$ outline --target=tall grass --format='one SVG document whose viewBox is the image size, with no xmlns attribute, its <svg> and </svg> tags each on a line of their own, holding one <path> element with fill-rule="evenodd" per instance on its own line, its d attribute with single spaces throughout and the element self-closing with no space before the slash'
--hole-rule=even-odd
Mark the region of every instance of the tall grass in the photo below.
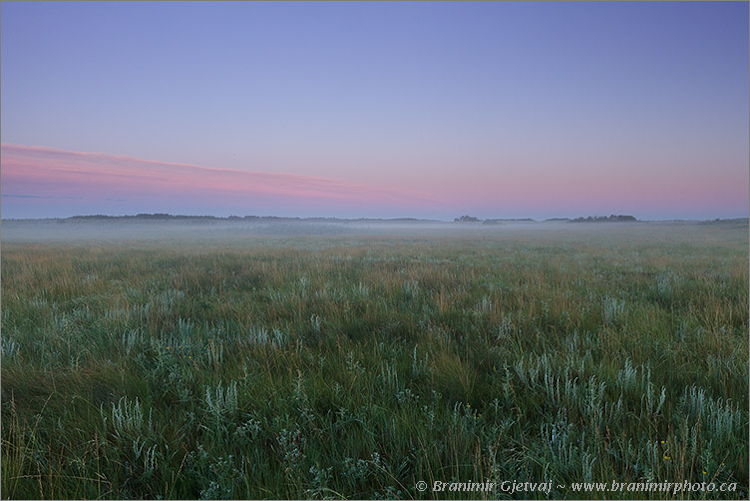
<svg viewBox="0 0 750 501">
<path fill-rule="evenodd" d="M 553 498 L 581 497 L 564 487 L 575 481 L 737 482 L 736 493 L 684 493 L 688 497 L 746 497 L 748 492 L 748 228 L 664 227 L 657 232 L 587 230 L 568 235 L 493 233 L 472 235 L 314 238 L 179 247 L 152 243 L 90 246 L 2 243 L 2 496 L 9 498 L 390 498 L 467 497 L 468 493 L 416 491 L 416 481 L 554 481 Z M 654 497 L 672 498 L 671 493 L 648 493 Z"/>
</svg>

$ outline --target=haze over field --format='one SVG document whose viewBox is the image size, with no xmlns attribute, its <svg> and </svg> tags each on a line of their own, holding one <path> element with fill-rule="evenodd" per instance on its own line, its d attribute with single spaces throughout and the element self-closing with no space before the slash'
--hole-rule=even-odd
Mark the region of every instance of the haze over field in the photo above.
<svg viewBox="0 0 750 501">
<path fill-rule="evenodd" d="M 650 2 L 336 3 L 148 2 L 92 3 L 2 2 L 2 68 L 2 217 L 6 219 L 149 213 L 350 217 L 411 217 L 450 220 L 464 213 L 484 218 L 536 218 L 631 214 L 640 219 L 703 219 L 747 217 L 749 200 L 748 2 Z"/>
</svg>

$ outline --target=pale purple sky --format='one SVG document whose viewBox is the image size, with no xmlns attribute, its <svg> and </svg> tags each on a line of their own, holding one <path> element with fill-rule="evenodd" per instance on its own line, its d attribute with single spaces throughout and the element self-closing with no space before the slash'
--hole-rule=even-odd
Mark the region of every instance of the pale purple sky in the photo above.
<svg viewBox="0 0 750 501">
<path fill-rule="evenodd" d="M 567 217 L 624 213 L 644 219 L 747 217 L 749 183 L 748 2 L 351 2 L 314 3 L 170 2 L 5 2 L 1 3 L 2 139 L 2 218 L 165 212 L 179 214 L 453 218 L 465 213 L 483 217 Z"/>
</svg>

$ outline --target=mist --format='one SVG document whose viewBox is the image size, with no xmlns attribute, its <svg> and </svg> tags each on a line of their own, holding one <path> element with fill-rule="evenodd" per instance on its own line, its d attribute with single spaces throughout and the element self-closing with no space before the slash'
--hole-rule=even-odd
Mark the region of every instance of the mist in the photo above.
<svg viewBox="0 0 750 501">
<path fill-rule="evenodd" d="M 85 245 L 109 244 L 119 246 L 136 244 L 190 246 L 298 245 L 296 246 L 366 244 L 367 239 L 422 240 L 428 245 L 435 245 L 453 240 L 498 239 L 526 240 L 533 239 L 545 242 L 570 242 L 597 237 L 623 240 L 658 239 L 665 228 L 675 228 L 671 233 L 682 234 L 685 241 L 690 241 L 695 230 L 709 224 L 724 228 L 730 226 L 747 227 L 747 219 L 696 221 L 577 222 L 567 219 L 539 221 L 527 220 L 444 221 L 411 219 L 362 219 L 251 217 L 218 218 L 207 216 L 140 215 L 124 217 L 89 216 L 60 219 L 3 219 L 0 233 L 3 244 L 22 243 Z"/>
</svg>

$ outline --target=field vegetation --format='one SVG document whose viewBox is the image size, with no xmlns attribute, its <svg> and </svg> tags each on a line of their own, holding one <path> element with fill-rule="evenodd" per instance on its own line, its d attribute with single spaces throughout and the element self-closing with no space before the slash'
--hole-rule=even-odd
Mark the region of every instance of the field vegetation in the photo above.
<svg viewBox="0 0 750 501">
<path fill-rule="evenodd" d="M 2 249 L 2 498 L 503 498 L 507 493 L 419 492 L 416 481 L 553 481 L 552 498 L 613 497 L 611 493 L 574 493 L 571 482 L 736 482 L 736 492 L 684 493 L 689 498 L 748 498 L 748 226 L 743 224 L 629 224 L 499 226 L 425 231 L 353 232 L 325 235 L 249 235 L 212 239 L 3 240 Z M 673 493 L 619 493 L 629 498 L 673 498 Z M 524 492 L 511 497 L 547 498 L 546 494 Z"/>
</svg>

